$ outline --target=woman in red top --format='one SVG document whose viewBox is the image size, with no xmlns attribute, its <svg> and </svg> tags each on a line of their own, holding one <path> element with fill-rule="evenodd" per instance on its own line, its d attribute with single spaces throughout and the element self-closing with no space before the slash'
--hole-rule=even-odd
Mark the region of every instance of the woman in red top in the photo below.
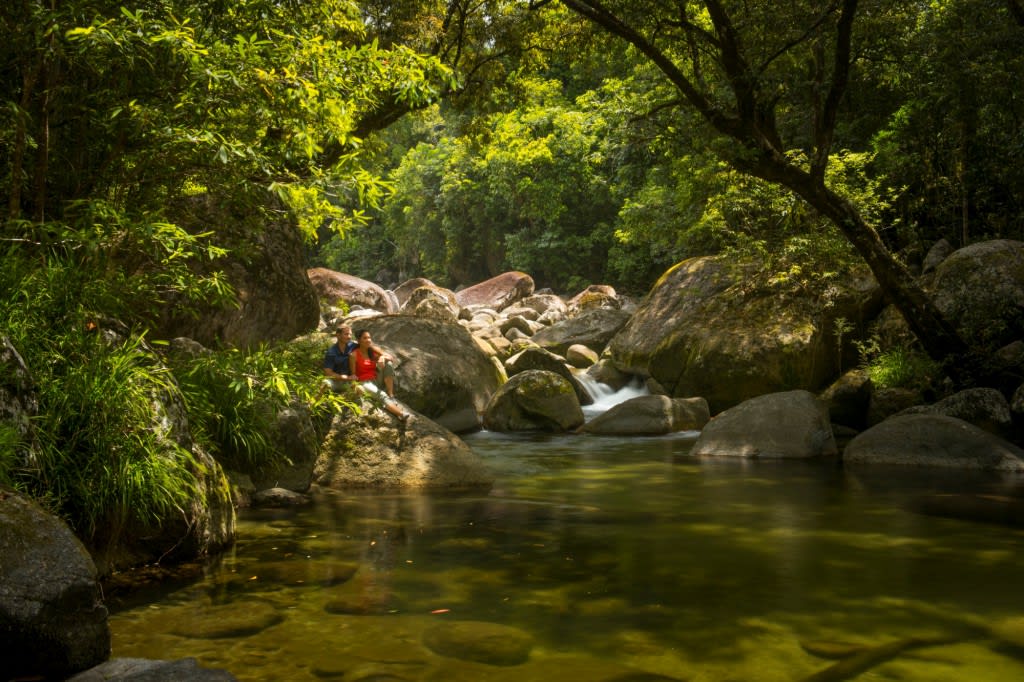
<svg viewBox="0 0 1024 682">
<path fill-rule="evenodd" d="M 358 345 L 349 355 L 350 374 L 355 376 L 362 389 L 370 395 L 379 397 L 387 410 L 404 422 L 408 419 L 409 413 L 401 408 L 393 396 L 394 391 L 392 357 L 386 353 L 377 353 L 372 347 L 372 340 L 370 332 L 366 329 L 355 332 Z M 384 365 L 384 370 L 380 369 L 379 365 Z M 386 388 L 380 387 L 382 382 Z M 380 379 L 383 374 L 383 383 Z"/>
</svg>

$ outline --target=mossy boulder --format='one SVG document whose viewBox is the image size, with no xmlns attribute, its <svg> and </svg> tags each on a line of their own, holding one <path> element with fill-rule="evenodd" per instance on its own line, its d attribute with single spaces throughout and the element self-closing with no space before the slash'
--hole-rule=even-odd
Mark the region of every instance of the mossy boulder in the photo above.
<svg viewBox="0 0 1024 682">
<path fill-rule="evenodd" d="M 533 638 L 526 632 L 515 628 L 499 624 L 479 621 L 445 621 L 428 628 L 424 633 L 423 638 L 424 645 L 436 654 L 453 658 L 498 666 L 512 666 L 521 664 L 528 660 L 533 644 Z"/>
<path fill-rule="evenodd" d="M 691 259 L 678 264 L 663 275 L 628 322 L 608 344 L 611 361 L 624 373 L 653 378 L 675 397 L 704 396 L 714 414 L 754 396 L 795 389 L 818 390 L 836 375 L 841 358 L 834 330 L 836 320 L 842 318 L 859 331 L 880 307 L 878 287 L 869 275 L 850 272 L 844 281 L 822 292 L 779 281 L 755 263 L 710 256 Z"/>
<path fill-rule="evenodd" d="M 954 321 L 963 337 L 992 349 L 996 349 L 1024 336 L 1024 242 L 1009 240 L 991 240 L 970 245 L 954 252 L 937 266 L 930 290 L 934 302 L 948 319 Z"/>
<path fill-rule="evenodd" d="M 20 494 L 0 486 L 0 659 L 5 678 L 60 679 L 102 663 L 109 657 L 111 641 L 107 610 L 103 603 L 95 565 L 84 547 L 65 524 Z"/>
<path fill-rule="evenodd" d="M 593 399 L 569 368 L 564 358 L 541 348 L 535 347 L 529 347 L 511 357 L 505 362 L 506 376 L 511 376 L 527 370 L 543 370 L 555 373 L 566 379 L 572 386 L 581 405 L 589 405 L 593 403 Z"/>
<path fill-rule="evenodd" d="M 563 377 L 556 373 L 544 370 L 527 370 L 511 377 L 507 383 L 493 396 L 484 413 L 483 424 L 486 429 L 501 432 L 530 431 L 567 431 L 580 427 L 584 422 L 584 414 L 572 385 Z"/>
<path fill-rule="evenodd" d="M 427 418 L 415 413 L 404 423 L 369 402 L 364 402 L 362 414 L 345 413 L 336 416 L 324 441 L 314 468 L 314 481 L 323 486 L 338 489 L 363 488 L 388 489 L 462 489 L 489 488 L 495 478 L 482 461 L 461 438 Z"/>
</svg>

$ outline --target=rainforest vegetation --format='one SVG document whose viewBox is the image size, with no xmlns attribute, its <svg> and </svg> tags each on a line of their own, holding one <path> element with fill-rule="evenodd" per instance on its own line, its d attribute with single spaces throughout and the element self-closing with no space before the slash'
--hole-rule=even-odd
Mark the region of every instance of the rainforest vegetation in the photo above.
<svg viewBox="0 0 1024 682">
<path fill-rule="evenodd" d="M 0 130 L 0 252 L 0 333 L 29 369 L 38 406 L 30 431 L 17 421 L 0 421 L 0 480 L 43 499 L 87 537 L 106 519 L 152 515 L 180 504 L 195 481 L 137 407 L 156 391 L 180 390 L 197 438 L 224 463 L 273 457 L 258 422 L 270 407 L 299 398 L 318 405 L 310 365 L 274 349 L 227 349 L 172 367 L 140 349 L 161 344 L 152 329 L 168 299 L 183 307 L 233 300 L 234 291 L 218 265 L 227 257 L 219 224 L 186 230 L 184 216 L 197 196 L 232 202 L 244 213 L 285 215 L 307 239 L 309 262 L 392 286 L 417 275 L 454 289 L 512 269 L 528 272 L 539 286 L 570 294 L 593 282 L 641 296 L 671 264 L 692 256 L 732 252 L 758 256 L 773 276 L 816 287 L 848 262 L 866 262 L 932 358 L 974 380 L 971 348 L 935 310 L 910 274 L 933 243 L 944 238 L 956 247 L 991 238 L 1024 239 L 1024 8 L 1020 0 L 803 0 L 787 3 L 722 0 L 139 0 L 11 0 L 1 10 L 0 78 L 5 124 Z"/>
</svg>

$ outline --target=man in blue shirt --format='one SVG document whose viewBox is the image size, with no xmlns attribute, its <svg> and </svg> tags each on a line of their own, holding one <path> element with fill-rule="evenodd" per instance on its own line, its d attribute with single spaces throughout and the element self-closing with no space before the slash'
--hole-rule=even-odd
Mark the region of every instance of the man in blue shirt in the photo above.
<svg viewBox="0 0 1024 682">
<path fill-rule="evenodd" d="M 337 341 L 329 347 L 325 354 L 323 364 L 323 374 L 328 378 L 324 380 L 334 392 L 342 391 L 345 382 L 356 382 L 355 376 L 350 376 L 349 361 L 350 353 L 359 345 L 351 340 L 352 334 L 351 327 L 344 325 L 337 326 L 335 334 Z"/>
</svg>

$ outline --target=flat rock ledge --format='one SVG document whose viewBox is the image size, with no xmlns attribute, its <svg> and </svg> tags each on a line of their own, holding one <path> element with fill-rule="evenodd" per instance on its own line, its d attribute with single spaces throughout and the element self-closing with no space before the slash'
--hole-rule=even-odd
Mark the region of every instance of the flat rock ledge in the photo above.
<svg viewBox="0 0 1024 682">
<path fill-rule="evenodd" d="M 364 488 L 387 489 L 468 489 L 489 488 L 494 483 L 494 476 L 481 459 L 461 438 L 428 418 L 414 412 L 405 424 L 382 410 L 371 407 L 361 415 L 345 414 L 335 417 L 314 467 L 314 480 L 320 485 L 335 489 Z"/>
</svg>

